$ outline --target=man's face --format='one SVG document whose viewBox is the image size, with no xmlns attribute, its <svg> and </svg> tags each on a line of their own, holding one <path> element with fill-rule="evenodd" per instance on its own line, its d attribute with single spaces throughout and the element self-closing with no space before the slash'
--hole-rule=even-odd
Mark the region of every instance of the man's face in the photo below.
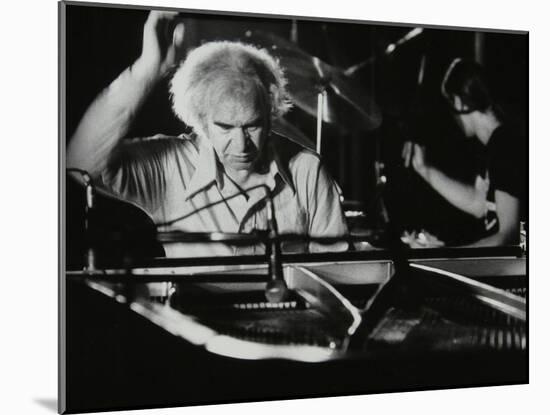
<svg viewBox="0 0 550 415">
<path fill-rule="evenodd" d="M 475 131 L 474 127 L 473 122 L 472 112 L 467 112 L 466 113 L 467 109 L 461 99 L 457 95 L 453 95 L 452 110 L 453 108 L 453 117 L 460 128 L 466 137 L 470 138 L 475 136 Z"/>
<path fill-rule="evenodd" d="M 454 118 L 459 127 L 466 137 L 471 138 L 475 136 L 475 131 L 472 120 L 471 114 L 454 114 Z"/>
<path fill-rule="evenodd" d="M 215 105 L 207 119 L 206 132 L 220 160 L 226 169 L 238 171 L 246 170 L 252 172 L 263 151 L 268 131 L 268 116 L 258 103 L 258 99 L 235 99 L 227 98 Z"/>
</svg>

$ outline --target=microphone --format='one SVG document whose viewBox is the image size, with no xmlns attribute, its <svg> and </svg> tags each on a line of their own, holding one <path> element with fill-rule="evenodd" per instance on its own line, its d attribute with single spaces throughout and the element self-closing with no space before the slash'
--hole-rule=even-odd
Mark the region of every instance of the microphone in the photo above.
<svg viewBox="0 0 550 415">
<path fill-rule="evenodd" d="M 281 257 L 281 251 L 277 224 L 276 220 L 273 200 L 271 192 L 269 188 L 265 186 L 267 194 L 267 214 L 269 233 L 268 232 L 269 241 L 266 246 L 266 253 L 268 256 L 268 275 L 270 279 L 266 285 L 265 294 L 266 299 L 271 303 L 276 303 L 284 301 L 288 294 L 288 288 L 284 279 Z"/>
</svg>

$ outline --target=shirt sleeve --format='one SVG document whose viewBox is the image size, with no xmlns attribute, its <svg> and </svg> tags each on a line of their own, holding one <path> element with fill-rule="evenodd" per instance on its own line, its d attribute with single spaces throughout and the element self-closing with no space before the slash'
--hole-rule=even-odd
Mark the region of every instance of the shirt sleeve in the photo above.
<svg viewBox="0 0 550 415">
<path fill-rule="evenodd" d="M 106 88 L 97 96 L 85 113 L 69 143 L 67 153 L 67 168 L 74 167 L 85 170 L 96 180 L 97 184 L 121 198 L 137 204 L 151 214 L 158 209 L 170 174 L 174 153 L 181 140 L 176 137 L 156 136 L 143 139 L 127 139 L 126 136 L 139 110 L 156 83 L 152 80 L 144 77 L 130 67 L 124 71 Z"/>
<path fill-rule="evenodd" d="M 168 183 L 175 172 L 175 157 L 179 147 L 183 144 L 181 138 L 157 135 L 153 137 L 139 139 L 127 140 L 118 146 L 100 177 L 101 184 L 121 198 L 137 204 L 142 207 L 154 217 L 156 211 L 162 208 Z"/>
<path fill-rule="evenodd" d="M 339 194 L 335 183 L 317 156 L 311 155 L 307 155 L 307 168 L 302 170 L 302 174 L 306 175 L 306 184 L 308 219 L 308 234 L 313 237 L 345 237 L 349 234 L 339 198 Z M 331 244 L 310 243 L 309 248 L 310 252 L 340 251 L 348 250 L 349 246 L 347 242 Z M 301 188 L 296 190 L 300 192 Z"/>
<path fill-rule="evenodd" d="M 124 71 L 106 88 L 98 95 L 86 111 L 68 144 L 67 155 L 67 167 L 75 167 L 85 170 L 94 177 L 98 176 L 104 171 L 116 149 L 126 136 L 139 110 L 154 86 L 154 82 L 139 75 L 130 67 Z"/>
</svg>

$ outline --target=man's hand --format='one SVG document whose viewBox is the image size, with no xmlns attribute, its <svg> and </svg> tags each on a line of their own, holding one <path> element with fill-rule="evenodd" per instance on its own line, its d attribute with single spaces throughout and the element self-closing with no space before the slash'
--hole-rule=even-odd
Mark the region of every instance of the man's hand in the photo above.
<svg viewBox="0 0 550 415">
<path fill-rule="evenodd" d="M 440 240 L 435 236 L 431 234 L 425 230 L 418 232 L 414 231 L 412 232 L 404 231 L 401 237 L 401 241 L 406 244 L 411 248 L 437 248 L 445 246 L 445 243 Z"/>
<path fill-rule="evenodd" d="M 144 26 L 143 35 L 143 45 L 141 55 L 134 66 L 135 70 L 145 77 L 156 80 L 162 78 L 179 62 L 183 55 L 184 24 L 178 21 L 177 12 L 157 11 L 151 11 Z"/>
<path fill-rule="evenodd" d="M 415 143 L 409 141 L 404 144 L 402 152 L 402 157 L 404 161 L 404 165 L 407 169 L 411 164 L 414 169 L 421 177 L 426 178 L 428 174 L 429 169 L 429 165 L 425 162 L 425 148 Z"/>
</svg>

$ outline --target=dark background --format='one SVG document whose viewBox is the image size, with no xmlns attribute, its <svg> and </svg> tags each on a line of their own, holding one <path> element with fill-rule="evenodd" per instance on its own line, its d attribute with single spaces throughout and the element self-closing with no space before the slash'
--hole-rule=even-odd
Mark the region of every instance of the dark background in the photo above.
<svg viewBox="0 0 550 415">
<path fill-rule="evenodd" d="M 483 63 L 507 117 L 524 124 L 527 117 L 528 39 L 527 34 L 515 34 L 426 28 L 422 34 L 399 48 L 389 56 L 384 55 L 385 48 L 409 32 L 414 27 L 297 20 L 297 47 L 333 66 L 344 69 L 371 58 L 371 63 L 364 66 L 353 75 L 353 80 L 361 85 L 365 94 L 373 94 L 383 114 L 383 122 L 379 128 L 370 132 L 351 130 L 342 125 L 324 125 L 322 156 L 329 170 L 342 187 L 345 199 L 371 207 L 375 191 L 374 162 L 377 158 L 385 164 L 388 183 L 384 196 L 391 216 L 405 227 L 413 229 L 426 228 L 450 244 L 467 242 L 477 237 L 481 224 L 451 206 L 433 191 L 414 173 L 403 168 L 400 157 L 402 143 L 407 140 L 414 140 L 427 146 L 429 160 L 452 176 L 464 181 L 474 181 L 480 150 L 477 140 L 466 140 L 453 122 L 440 93 L 440 84 L 444 71 L 452 59 L 458 56 L 474 58 Z M 141 49 L 142 30 L 148 11 L 141 10 L 69 5 L 67 9 L 66 64 L 67 136 L 69 140 L 83 112 L 98 93 L 138 57 Z M 247 31 L 259 30 L 272 33 L 289 40 L 293 20 L 186 13 L 186 46 L 191 48 L 212 39 L 242 39 Z M 184 128 L 170 111 L 166 82 L 156 89 L 142 110 L 129 136 L 144 136 L 158 133 L 179 134 Z M 313 141 L 315 137 L 315 119 L 298 108 L 294 108 L 288 118 Z M 377 208 L 367 212 L 368 222 L 376 226 L 380 216 Z M 425 62 L 423 82 L 420 86 L 417 81 L 422 58 Z"/>
</svg>

